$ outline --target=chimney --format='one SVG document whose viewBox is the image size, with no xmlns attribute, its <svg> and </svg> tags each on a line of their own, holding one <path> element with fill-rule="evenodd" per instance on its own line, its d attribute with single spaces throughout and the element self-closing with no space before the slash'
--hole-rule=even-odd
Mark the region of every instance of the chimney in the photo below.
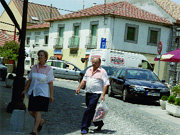
<svg viewBox="0 0 180 135">
<path fill-rule="evenodd" d="M 98 3 L 93 3 L 93 6 L 96 6 L 97 4 Z"/>
</svg>

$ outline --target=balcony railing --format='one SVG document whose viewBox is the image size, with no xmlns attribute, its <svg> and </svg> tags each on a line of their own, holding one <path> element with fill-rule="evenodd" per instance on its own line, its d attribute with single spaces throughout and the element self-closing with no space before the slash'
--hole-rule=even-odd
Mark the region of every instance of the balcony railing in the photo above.
<svg viewBox="0 0 180 135">
<path fill-rule="evenodd" d="M 25 44 L 25 47 L 30 47 L 30 44 Z"/>
<path fill-rule="evenodd" d="M 96 49 L 97 47 L 97 37 L 95 36 L 88 36 L 86 42 L 87 40 L 86 47 L 88 49 Z"/>
<path fill-rule="evenodd" d="M 70 36 L 69 42 L 69 46 L 67 47 L 72 48 L 79 48 L 79 43 L 80 39 L 79 36 L 72 36 L 71 38 Z"/>
<path fill-rule="evenodd" d="M 60 38 L 55 38 L 55 45 L 53 46 L 55 50 L 56 49 L 62 49 L 63 47 L 63 37 L 58 37 Z"/>
</svg>

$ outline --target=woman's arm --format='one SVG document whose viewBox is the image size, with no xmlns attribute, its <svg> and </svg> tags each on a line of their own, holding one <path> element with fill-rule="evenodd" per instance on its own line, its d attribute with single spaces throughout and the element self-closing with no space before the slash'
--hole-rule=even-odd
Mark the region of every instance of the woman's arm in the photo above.
<svg viewBox="0 0 180 135">
<path fill-rule="evenodd" d="M 48 85 L 49 85 L 50 95 L 50 102 L 53 102 L 54 100 L 54 91 L 53 82 L 49 82 Z"/>
<path fill-rule="evenodd" d="M 23 89 L 22 94 L 25 94 L 28 90 L 32 80 L 33 79 L 29 79 L 27 82 L 27 83 L 24 90 Z"/>
</svg>

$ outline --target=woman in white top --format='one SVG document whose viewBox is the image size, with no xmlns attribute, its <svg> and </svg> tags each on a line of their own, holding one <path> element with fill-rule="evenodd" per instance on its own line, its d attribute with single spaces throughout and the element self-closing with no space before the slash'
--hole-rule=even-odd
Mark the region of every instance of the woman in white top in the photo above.
<svg viewBox="0 0 180 135">
<path fill-rule="evenodd" d="M 23 92 L 21 93 L 24 94 L 28 92 L 29 98 L 28 110 L 31 115 L 34 119 L 34 127 L 33 132 L 32 132 L 29 134 L 36 135 L 41 131 L 43 125 L 45 122 L 45 120 L 41 118 L 41 112 L 47 112 L 48 110 L 49 101 L 52 102 L 53 102 L 54 98 L 53 99 L 54 94 L 53 85 L 54 77 L 52 68 L 46 64 L 46 62 L 48 58 L 48 54 L 46 51 L 42 50 L 38 51 L 38 57 L 39 63 L 33 66 L 30 73 L 29 74 L 28 79 L 29 79 Z"/>
</svg>

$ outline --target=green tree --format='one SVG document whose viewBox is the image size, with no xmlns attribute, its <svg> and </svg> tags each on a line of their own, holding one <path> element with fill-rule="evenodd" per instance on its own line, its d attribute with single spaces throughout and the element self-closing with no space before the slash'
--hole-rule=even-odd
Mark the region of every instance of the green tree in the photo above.
<svg viewBox="0 0 180 135">
<path fill-rule="evenodd" d="M 20 46 L 17 42 L 13 41 L 9 41 L 8 43 L 7 41 L 3 47 L 0 47 L 0 56 L 5 58 L 6 59 L 17 61 L 19 49 Z"/>
</svg>

